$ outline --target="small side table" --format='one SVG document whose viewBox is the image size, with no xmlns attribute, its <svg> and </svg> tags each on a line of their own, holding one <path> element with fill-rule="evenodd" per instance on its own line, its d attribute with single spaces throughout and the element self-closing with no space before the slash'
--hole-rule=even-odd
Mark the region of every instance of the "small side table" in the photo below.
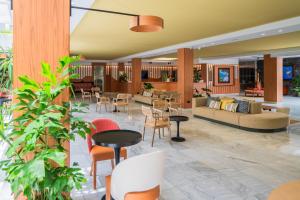
<svg viewBox="0 0 300 200">
<path fill-rule="evenodd" d="M 170 118 L 170 121 L 175 121 L 177 124 L 177 135 L 176 137 L 172 137 L 171 139 L 176 142 L 184 142 L 185 140 L 185 138 L 181 137 L 180 136 L 180 131 L 179 133 L 180 126 L 180 122 L 184 121 L 188 121 L 190 119 L 186 116 L 176 115 L 168 117 Z"/>
</svg>

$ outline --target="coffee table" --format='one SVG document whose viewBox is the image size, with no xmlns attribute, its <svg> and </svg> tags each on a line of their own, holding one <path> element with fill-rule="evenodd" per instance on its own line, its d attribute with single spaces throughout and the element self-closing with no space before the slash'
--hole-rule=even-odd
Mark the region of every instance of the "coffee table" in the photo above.
<svg viewBox="0 0 300 200">
<path fill-rule="evenodd" d="M 169 117 L 170 121 L 175 121 L 177 124 L 177 135 L 176 137 L 172 137 L 171 139 L 176 142 L 184 142 L 185 140 L 185 138 L 181 137 L 180 136 L 180 131 L 179 133 L 180 126 L 180 122 L 184 121 L 188 121 L 190 119 L 186 116 L 178 115 L 174 115 Z"/>
<path fill-rule="evenodd" d="M 125 147 L 134 145 L 138 143 L 142 140 L 142 135 L 138 132 L 131 130 L 107 130 L 109 131 L 105 131 L 97 133 L 92 136 L 92 138 L 96 145 L 114 148 L 115 157 L 115 161 L 116 165 L 118 165 L 120 161 L 120 155 L 121 147 Z M 106 198 L 105 194 L 102 198 L 102 200 L 103 200 L 107 199 Z"/>
</svg>

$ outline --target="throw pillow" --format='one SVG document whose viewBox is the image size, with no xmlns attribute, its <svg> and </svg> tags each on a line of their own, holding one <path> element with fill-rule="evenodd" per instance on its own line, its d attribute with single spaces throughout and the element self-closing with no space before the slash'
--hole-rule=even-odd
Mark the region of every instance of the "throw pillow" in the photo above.
<svg viewBox="0 0 300 200">
<path fill-rule="evenodd" d="M 150 92 L 144 91 L 143 96 L 147 97 L 151 97 L 152 95 L 152 93 Z"/>
<path fill-rule="evenodd" d="M 220 101 L 220 98 L 218 97 L 208 97 L 206 106 L 209 107 L 211 101 Z"/>
<path fill-rule="evenodd" d="M 244 113 L 249 113 L 250 105 L 251 104 L 247 101 L 237 100 L 235 100 L 235 103 L 238 103 L 237 112 Z"/>
<path fill-rule="evenodd" d="M 238 103 L 229 103 L 228 105 L 227 103 L 224 110 L 227 111 L 232 112 L 236 112 L 237 111 Z"/>
<path fill-rule="evenodd" d="M 220 110 L 221 106 L 221 102 L 219 101 L 215 101 L 214 108 L 215 109 L 216 109 Z"/>
<path fill-rule="evenodd" d="M 211 100 L 208 107 L 214 109 L 216 102 L 217 101 Z"/>
<path fill-rule="evenodd" d="M 234 101 L 234 99 L 231 99 L 227 98 L 225 99 L 221 99 L 221 109 L 224 110 L 225 110 L 226 105 L 229 104 L 233 103 Z"/>
</svg>

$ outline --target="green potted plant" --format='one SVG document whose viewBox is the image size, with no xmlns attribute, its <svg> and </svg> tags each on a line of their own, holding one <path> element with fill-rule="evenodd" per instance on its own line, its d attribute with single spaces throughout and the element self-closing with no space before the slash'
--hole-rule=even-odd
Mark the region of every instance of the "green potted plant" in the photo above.
<svg viewBox="0 0 300 200">
<path fill-rule="evenodd" d="M 13 55 L 11 49 L 7 50 L 5 50 L 2 48 L 1 47 L 0 53 L 6 56 L 2 59 L 0 59 L 0 75 L 1 73 L 0 80 L 0 97 L 5 96 L 7 92 L 8 92 L 12 89 L 12 85 L 13 67 Z"/>
<path fill-rule="evenodd" d="M 292 92 L 293 90 L 296 96 L 300 96 L 300 75 L 298 75 L 294 77 L 292 81 Z"/>
<path fill-rule="evenodd" d="M 146 90 L 150 90 L 154 88 L 152 84 L 150 83 L 144 83 L 144 89 Z"/>
<path fill-rule="evenodd" d="M 73 103 L 67 102 L 57 103 L 60 95 L 71 88 L 70 83 L 70 78 L 75 78 L 77 75 L 69 75 L 73 68 L 68 67 L 71 63 L 78 60 L 78 57 L 64 57 L 59 61 L 59 65 L 53 73 L 48 63 L 42 63 L 42 75 L 46 80 L 40 83 L 27 76 L 20 76 L 19 79 L 23 86 L 17 88 L 14 94 L 17 102 L 12 108 L 16 115 L 10 124 L 11 131 L 4 128 L 3 123 L 0 126 L 0 136 L 9 146 L 6 152 L 6 160 L 1 161 L 0 166 L 6 173 L 6 181 L 10 183 L 11 189 L 15 197 L 23 196 L 29 200 L 61 200 L 71 198 L 67 195 L 75 188 L 80 189 L 85 180 L 84 176 L 80 169 L 76 167 L 71 167 L 66 164 L 66 160 L 68 156 L 68 150 L 64 144 L 71 140 L 75 140 L 76 135 L 83 137 L 90 133 L 90 124 L 78 117 L 73 116 L 75 112 L 84 112 L 85 107 L 80 103 Z"/>
<path fill-rule="evenodd" d="M 128 77 L 127 73 L 121 73 L 119 76 L 119 80 L 122 84 L 122 81 L 124 83 L 128 82 Z"/>
<path fill-rule="evenodd" d="M 193 75 L 194 73 L 193 79 L 194 83 L 196 83 L 200 82 L 201 78 L 201 71 L 195 68 L 194 71 Z"/>
</svg>

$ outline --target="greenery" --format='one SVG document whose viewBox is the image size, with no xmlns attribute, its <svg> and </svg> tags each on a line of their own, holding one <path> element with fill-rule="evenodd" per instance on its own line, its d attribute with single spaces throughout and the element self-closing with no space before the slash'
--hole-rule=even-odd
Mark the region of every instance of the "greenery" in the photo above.
<svg viewBox="0 0 300 200">
<path fill-rule="evenodd" d="M 119 81 L 122 82 L 128 82 L 128 77 L 127 73 L 123 73 L 119 75 Z"/>
<path fill-rule="evenodd" d="M 294 77 L 292 81 L 292 85 L 293 89 L 292 89 L 295 93 L 296 91 L 297 96 L 300 96 L 300 75 L 298 75 Z"/>
<path fill-rule="evenodd" d="M 12 88 L 13 70 L 13 55 L 11 50 L 7 50 L 1 49 L 0 54 L 4 54 L 6 58 L 0 59 L 0 75 L 1 73 L 0 80 L 0 92 L 3 91 L 11 90 Z"/>
<path fill-rule="evenodd" d="M 193 79 L 194 83 L 196 83 L 200 82 L 201 78 L 201 70 L 199 70 L 195 68 L 194 70 L 194 74 L 193 72 L 194 76 Z"/>
<path fill-rule="evenodd" d="M 65 145 L 69 140 L 75 140 L 76 135 L 83 137 L 90 133 L 90 124 L 84 121 L 80 118 L 73 116 L 77 112 L 84 112 L 86 107 L 80 103 L 60 102 L 62 93 L 67 92 L 70 88 L 70 79 L 74 78 L 78 75 L 70 75 L 73 69 L 68 67 L 71 63 L 78 60 L 78 57 L 65 57 L 59 60 L 59 65 L 53 73 L 50 66 L 47 62 L 42 64 L 42 76 L 46 79 L 42 83 L 38 83 L 33 79 L 27 76 L 20 76 L 19 80 L 23 85 L 15 91 L 15 95 L 17 103 L 11 107 L 16 116 L 10 123 L 11 131 L 1 121 L 0 130 L 0 136 L 9 146 L 6 152 L 6 160 L 0 162 L 0 168 L 6 172 L 6 180 L 10 183 L 11 189 L 15 196 L 23 195 L 30 200 L 56 200 L 69 199 L 68 194 L 73 188 L 80 189 L 82 184 L 86 181 L 80 169 L 76 167 L 70 167 L 65 163 L 69 152 Z"/>
<path fill-rule="evenodd" d="M 146 90 L 150 90 L 154 88 L 152 84 L 150 83 L 144 83 L 144 89 Z"/>
<path fill-rule="evenodd" d="M 212 92 L 213 91 L 207 88 L 201 88 L 203 92 L 204 91 L 208 97 L 210 97 Z"/>
</svg>

